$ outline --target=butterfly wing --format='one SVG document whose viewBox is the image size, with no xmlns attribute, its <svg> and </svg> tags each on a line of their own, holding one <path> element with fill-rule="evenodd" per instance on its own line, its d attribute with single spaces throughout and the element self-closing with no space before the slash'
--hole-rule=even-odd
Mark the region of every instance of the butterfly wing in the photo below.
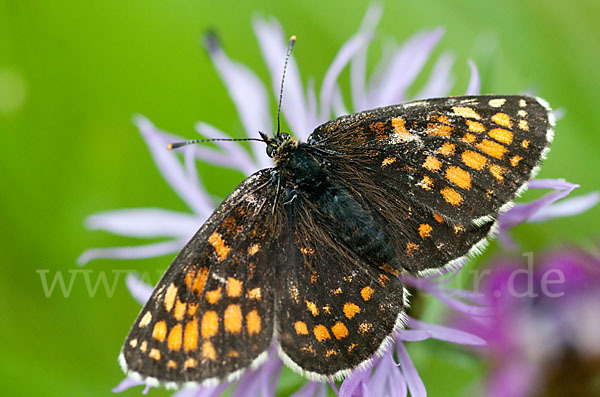
<svg viewBox="0 0 600 397">
<path fill-rule="evenodd" d="M 274 293 L 272 287 L 275 274 L 272 258 L 271 236 L 278 236 L 272 212 L 276 188 L 271 179 L 272 170 L 262 170 L 241 183 L 217 209 L 176 258 L 160 281 L 135 322 L 124 344 L 120 358 L 121 364 L 129 376 L 144 380 L 150 384 L 180 385 L 187 382 L 207 382 L 234 377 L 244 369 L 263 360 L 272 341 Z"/>
<path fill-rule="evenodd" d="M 370 208 L 378 213 L 387 230 L 395 237 L 395 248 L 408 270 L 420 272 L 441 267 L 464 255 L 471 249 L 483 243 L 500 211 L 507 208 L 535 174 L 548 149 L 553 133 L 553 118 L 546 103 L 541 99 L 525 96 L 466 96 L 423 100 L 344 116 L 319 126 L 308 139 L 309 148 L 322 157 L 332 178 L 343 182 L 345 188 L 364 198 Z"/>
<path fill-rule="evenodd" d="M 277 298 L 275 308 L 280 356 L 288 366 L 313 380 L 325 381 L 345 376 L 353 369 L 366 364 L 378 353 L 382 353 L 391 342 L 394 331 L 402 326 L 406 293 L 400 279 L 358 256 L 357 251 L 343 242 L 335 222 L 347 222 L 351 219 L 333 219 L 325 215 L 311 197 L 298 192 L 294 199 L 283 207 L 286 218 L 283 222 L 290 229 L 283 234 L 279 262 L 287 264 L 277 275 Z"/>
</svg>

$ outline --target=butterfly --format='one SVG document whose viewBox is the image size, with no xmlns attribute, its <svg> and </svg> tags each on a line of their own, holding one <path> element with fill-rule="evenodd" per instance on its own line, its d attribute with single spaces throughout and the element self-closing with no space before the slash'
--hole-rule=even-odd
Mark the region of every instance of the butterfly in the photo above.
<svg viewBox="0 0 600 397">
<path fill-rule="evenodd" d="M 403 327 L 409 298 L 401 274 L 424 275 L 456 267 L 460 260 L 481 246 L 493 235 L 499 213 L 506 210 L 536 174 L 553 138 L 554 119 L 548 104 L 540 98 L 518 95 L 478 95 L 420 100 L 339 117 L 316 128 L 305 143 L 281 131 L 271 137 L 261 133 L 268 156 L 274 158 L 274 167 L 258 171 L 246 179 L 224 200 L 171 264 L 138 316 L 123 346 L 119 361 L 128 375 L 151 385 L 174 386 L 230 380 L 265 361 L 274 343 L 283 362 L 309 379 L 321 381 L 340 379 L 384 352 L 392 342 L 395 332 Z"/>
</svg>

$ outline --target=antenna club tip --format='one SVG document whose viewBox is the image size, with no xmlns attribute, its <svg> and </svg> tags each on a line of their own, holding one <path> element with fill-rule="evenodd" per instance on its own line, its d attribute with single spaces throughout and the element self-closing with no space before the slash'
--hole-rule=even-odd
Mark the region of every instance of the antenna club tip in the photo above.
<svg viewBox="0 0 600 397">
<path fill-rule="evenodd" d="M 168 150 L 170 150 L 174 149 L 174 145 L 172 144 L 168 144 L 167 147 Z"/>
<path fill-rule="evenodd" d="M 295 42 L 296 40 L 296 35 L 292 35 L 290 38 L 290 41 Z"/>
</svg>

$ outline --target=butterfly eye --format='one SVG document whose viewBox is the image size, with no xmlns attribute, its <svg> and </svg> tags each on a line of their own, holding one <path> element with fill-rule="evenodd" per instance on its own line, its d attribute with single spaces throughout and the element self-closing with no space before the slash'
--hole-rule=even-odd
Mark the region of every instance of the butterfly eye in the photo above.
<svg viewBox="0 0 600 397">
<path fill-rule="evenodd" d="M 268 156 L 268 157 L 272 158 L 274 153 L 274 145 L 270 144 L 266 146 L 266 152 Z"/>
</svg>

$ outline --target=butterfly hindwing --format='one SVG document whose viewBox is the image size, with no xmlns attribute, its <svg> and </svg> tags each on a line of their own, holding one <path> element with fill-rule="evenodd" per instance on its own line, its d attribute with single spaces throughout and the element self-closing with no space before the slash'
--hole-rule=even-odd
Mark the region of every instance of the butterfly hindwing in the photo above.
<svg viewBox="0 0 600 397">
<path fill-rule="evenodd" d="M 390 190 L 390 194 L 400 192 L 408 199 L 459 223 L 480 223 L 497 215 L 503 205 L 511 201 L 535 173 L 552 139 L 553 117 L 546 103 L 538 98 L 523 96 L 484 96 L 453 97 L 416 101 L 341 117 L 324 124 L 314 131 L 308 142 L 318 148 L 335 153 L 331 172 L 335 174 L 337 166 L 343 173 L 343 166 L 349 166 L 356 172 L 352 179 L 363 178 L 374 186 Z"/>
<path fill-rule="evenodd" d="M 353 369 L 367 362 L 391 342 L 391 335 L 402 325 L 405 291 L 399 278 L 381 269 L 374 263 L 357 254 L 358 249 L 347 245 L 341 236 L 339 224 L 352 222 L 352 219 L 332 219 L 318 209 L 326 206 L 313 202 L 310 196 L 299 194 L 292 202 L 284 206 L 289 228 L 281 244 L 281 259 L 286 265 L 278 275 L 276 311 L 278 338 L 280 354 L 286 363 L 294 369 L 314 380 L 329 380 L 347 375 Z M 319 199 L 334 200 L 332 196 Z"/>
<path fill-rule="evenodd" d="M 273 327 L 274 283 L 275 271 L 271 258 L 273 254 L 268 235 L 275 233 L 271 210 L 276 189 L 271 184 L 271 170 L 263 170 L 248 178 L 223 202 L 176 258 L 156 287 L 132 328 L 124 344 L 121 359 L 123 367 L 130 376 L 143 378 L 146 382 L 177 385 L 192 381 L 200 383 L 210 380 L 222 380 L 246 368 L 265 354 L 272 341 Z"/>
</svg>

